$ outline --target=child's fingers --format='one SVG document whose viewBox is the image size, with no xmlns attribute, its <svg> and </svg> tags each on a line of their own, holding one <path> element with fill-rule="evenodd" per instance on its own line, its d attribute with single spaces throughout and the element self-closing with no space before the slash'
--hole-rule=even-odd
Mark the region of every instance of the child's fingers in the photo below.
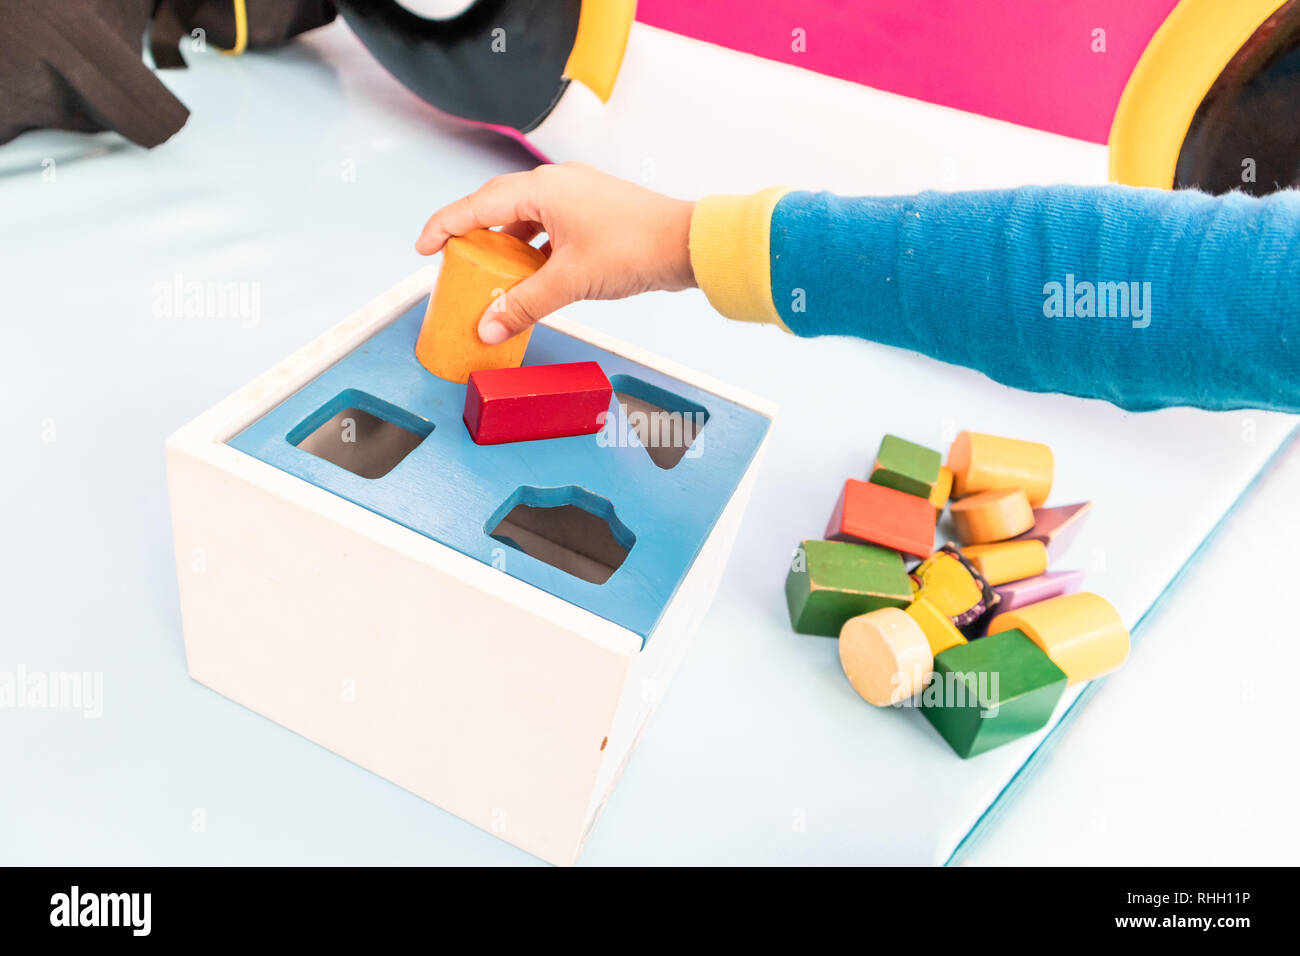
<svg viewBox="0 0 1300 956">
<path fill-rule="evenodd" d="M 529 171 L 517 171 L 495 176 L 486 181 L 480 186 L 480 190 L 492 188 L 527 176 Z"/>
<path fill-rule="evenodd" d="M 481 341 L 489 345 L 498 344 L 530 327 L 542 318 L 576 300 L 562 279 L 563 273 L 547 264 L 532 276 L 519 283 L 493 301 L 480 320 L 478 331 Z"/>
<path fill-rule="evenodd" d="M 424 255 L 431 255 L 441 250 L 448 238 L 465 234 L 479 228 L 491 228 L 521 221 L 526 222 L 539 220 L 526 179 L 509 176 L 495 181 L 435 212 L 426 223 L 416 243 L 416 250 Z"/>
<path fill-rule="evenodd" d="M 538 235 L 543 231 L 542 225 L 536 221 L 508 223 L 500 228 L 501 232 L 515 237 L 526 243 L 530 243 Z"/>
</svg>

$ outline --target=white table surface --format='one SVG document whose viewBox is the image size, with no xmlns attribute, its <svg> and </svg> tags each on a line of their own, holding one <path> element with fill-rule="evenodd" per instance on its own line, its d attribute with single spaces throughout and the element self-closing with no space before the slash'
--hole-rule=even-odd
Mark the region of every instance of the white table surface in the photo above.
<svg viewBox="0 0 1300 956">
<path fill-rule="evenodd" d="M 518 146 L 444 121 L 366 61 L 340 26 L 268 58 L 195 57 L 193 69 L 166 78 L 195 114 L 174 140 L 149 154 L 104 138 L 35 133 L 0 149 L 0 276 L 4 281 L 0 435 L 7 526 L 0 570 L 7 621 L 0 628 L 0 669 L 102 672 L 105 715 L 91 720 L 71 710 L 0 710 L 0 863 L 526 863 L 532 859 L 185 679 L 162 463 L 163 437 L 419 265 L 409 245 L 428 211 L 494 174 L 529 163 Z M 1146 627 L 1129 665 L 1107 681 L 966 859 L 967 863 L 1092 863 L 1293 862 L 1300 847 L 1294 750 L 1300 724 L 1287 678 L 1300 659 L 1294 610 L 1300 445 L 1293 442 L 1244 499 Z M 801 793 L 801 777 L 837 751 L 814 737 L 846 700 L 788 729 L 773 717 L 826 677 L 834 658 L 815 651 L 794 658 L 736 652 L 737 634 L 706 625 L 593 835 L 582 862 L 873 862 L 893 855 L 852 794 Z M 640 342 L 762 393 L 777 367 L 739 371 L 735 349 L 774 350 L 753 338 L 776 330 L 719 331 L 687 322 L 708 312 L 697 293 L 575 308 L 573 317 L 610 329 L 659 314 L 661 327 L 636 330 Z M 150 312 L 158 285 L 175 278 L 256 282 L 261 308 L 255 321 L 157 318 Z M 710 624 L 772 598 L 771 564 L 756 552 L 756 514 L 777 514 L 794 481 L 761 485 Z M 785 431 L 784 454 L 810 453 L 810 481 L 869 457 L 870 449 L 810 447 Z M 838 345 L 805 343 L 807 388 L 816 390 L 816 361 L 834 362 Z M 786 398 L 787 430 L 829 407 Z M 791 501 L 780 532 L 825 509 L 819 501 Z M 1164 506 L 1180 504 L 1177 481 L 1147 489 Z M 901 356 L 893 361 L 922 375 L 931 363 Z M 773 696 L 769 713 L 753 698 L 756 687 Z M 746 747 L 743 765 L 718 757 Z"/>
</svg>

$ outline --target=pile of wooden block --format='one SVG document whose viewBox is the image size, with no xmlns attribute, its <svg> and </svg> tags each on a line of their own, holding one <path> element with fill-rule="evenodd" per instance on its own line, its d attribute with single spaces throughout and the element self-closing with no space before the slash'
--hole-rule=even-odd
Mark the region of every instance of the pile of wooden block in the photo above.
<svg viewBox="0 0 1300 956">
<path fill-rule="evenodd" d="M 1129 635 L 1114 607 L 1097 595 L 1079 591 L 1083 572 L 1048 570 L 1048 563 L 1067 548 L 1092 505 L 1085 503 L 1046 507 L 1054 476 L 1054 455 L 1044 444 L 964 431 L 955 438 L 944 465 L 937 451 L 886 434 L 866 481 L 847 479 L 822 540 L 805 540 L 796 551 L 785 586 L 791 621 L 798 633 L 838 637 L 841 663 L 853 688 L 876 706 L 917 706 L 959 755 L 967 758 L 1044 728 L 1066 688 L 1121 667 L 1129 652 Z M 935 549 L 936 529 L 946 507 L 956 540 Z"/>
</svg>

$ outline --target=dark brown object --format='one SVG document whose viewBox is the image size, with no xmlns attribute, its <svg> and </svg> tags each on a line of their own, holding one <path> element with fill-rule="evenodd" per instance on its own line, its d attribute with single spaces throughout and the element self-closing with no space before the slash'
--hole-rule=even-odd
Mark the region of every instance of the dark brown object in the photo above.
<svg viewBox="0 0 1300 956">
<path fill-rule="evenodd" d="M 1176 188 L 1198 188 L 1215 194 L 1238 190 L 1258 196 L 1300 185 L 1300 122 L 1296 121 L 1300 102 L 1300 0 L 1290 0 L 1261 25 L 1228 64 L 1202 101 L 1188 131 L 1176 166 L 1175 183 Z"/>
<path fill-rule="evenodd" d="M 158 68 L 184 68 L 185 64 L 178 49 L 179 41 L 196 29 L 203 30 L 209 43 L 228 49 L 236 45 L 236 22 L 232 0 L 158 0 L 154 23 L 150 36 L 150 50 Z M 299 34 L 331 22 L 337 16 L 333 0 L 246 0 L 248 28 L 247 45 L 249 49 L 278 46 Z"/>
<path fill-rule="evenodd" d="M 115 130 L 139 145 L 151 147 L 163 142 L 183 126 L 189 114 L 185 106 L 169 92 L 141 59 L 143 38 L 154 0 L 0 0 L 0 144 L 32 129 L 49 128 L 86 132 Z"/>
<path fill-rule="evenodd" d="M 190 112 L 162 83 L 142 59 L 145 33 L 150 32 L 150 45 L 157 67 L 184 67 L 178 44 L 195 29 L 203 29 L 209 42 L 221 48 L 236 45 L 234 3 L 230 0 L 0 0 L 0 145 L 29 130 L 47 128 L 84 132 L 116 131 L 138 145 L 153 148 L 182 128 Z M 275 46 L 306 30 L 331 22 L 336 14 L 331 0 L 247 0 L 248 48 Z"/>
</svg>

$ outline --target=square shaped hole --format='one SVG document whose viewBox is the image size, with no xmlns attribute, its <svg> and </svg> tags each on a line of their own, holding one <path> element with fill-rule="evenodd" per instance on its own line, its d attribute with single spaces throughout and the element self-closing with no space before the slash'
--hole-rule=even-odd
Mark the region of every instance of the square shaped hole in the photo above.
<svg viewBox="0 0 1300 956">
<path fill-rule="evenodd" d="M 285 439 L 292 445 L 367 479 L 381 478 L 390 472 L 435 429 L 433 423 L 362 391 L 348 388 L 293 428 Z"/>
</svg>

